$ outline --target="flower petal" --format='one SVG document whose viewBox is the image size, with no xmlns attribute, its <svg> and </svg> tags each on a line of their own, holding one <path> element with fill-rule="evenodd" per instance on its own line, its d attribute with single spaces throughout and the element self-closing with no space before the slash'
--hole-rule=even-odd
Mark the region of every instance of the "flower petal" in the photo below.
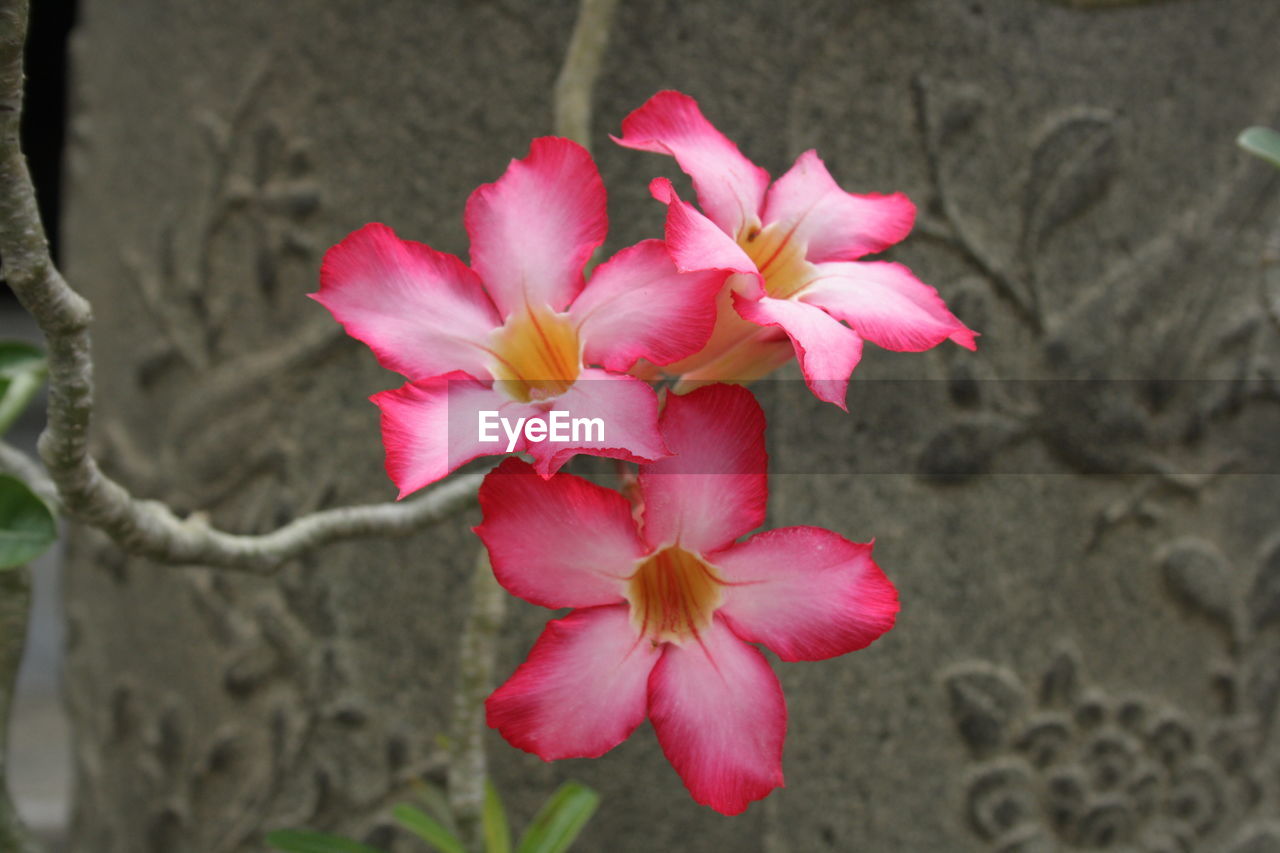
<svg viewBox="0 0 1280 853">
<path fill-rule="evenodd" d="M 786 661 L 819 660 L 841 655 L 867 646 L 893 626 L 899 607 L 896 589 L 872 559 L 872 543 L 853 543 L 829 530 L 813 527 L 791 527 L 767 531 L 707 557 L 726 582 L 723 605 L 719 611 L 737 635 L 748 642 L 762 643 Z"/>
<path fill-rule="evenodd" d="M 800 155 L 793 167 L 769 188 L 764 211 L 764 225 L 779 223 L 792 229 L 792 237 L 807 244 L 806 259 L 814 263 L 832 260 L 852 260 L 867 254 L 881 251 L 905 238 L 914 225 L 915 205 L 902 193 L 860 195 L 846 192 L 834 181 L 816 152 L 810 150 Z"/>
<path fill-rule="evenodd" d="M 634 462 L 649 462 L 669 455 L 658 429 L 658 403 L 656 393 L 649 384 L 630 376 L 614 374 L 595 369 L 582 370 L 572 388 L 550 402 L 550 411 L 564 411 L 563 430 L 573 431 L 572 421 L 599 420 L 600 430 L 593 425 L 582 425 L 577 440 L 532 442 L 525 448 L 533 458 L 535 470 L 544 477 L 550 477 L 575 454 L 599 456 Z M 552 416 L 549 412 L 538 412 L 537 417 L 546 421 Z M 548 435 L 553 425 L 548 424 Z"/>
<path fill-rule="evenodd" d="M 758 222 L 760 209 L 769 180 L 768 173 L 743 156 L 736 145 L 715 128 L 703 115 L 694 99 L 676 91 L 664 91 L 656 94 L 623 121 L 621 138 L 613 137 L 615 142 L 626 147 L 674 156 L 682 170 L 691 177 L 701 206 L 711 219 L 727 234 L 736 237 L 743 228 Z"/>
<path fill-rule="evenodd" d="M 435 250 L 424 244 L 399 239 L 391 228 L 378 222 L 357 230 L 326 252 L 321 266 L 319 291 L 309 295 L 327 308 L 350 335 L 369 345 L 382 365 L 415 380 L 458 370 L 486 376 L 484 342 L 490 331 L 502 322 L 475 274 L 456 257 Z"/>
<path fill-rule="evenodd" d="M 767 500 L 767 455 L 764 444 L 765 416 L 751 393 L 741 386 L 709 385 L 683 395 L 669 395 L 660 422 L 661 434 L 673 456 L 640 467 L 639 484 L 644 506 L 643 517 L 645 539 L 654 549 L 677 543 L 686 550 L 703 553 L 717 550 L 764 522 Z"/>
<path fill-rule="evenodd" d="M 649 716 L 663 750 L 696 801 L 727 815 L 736 814 L 784 783 L 781 763 L 786 726 L 786 707 L 780 684 L 762 653 L 740 640 L 721 620 L 717 619 L 692 642 L 667 646 L 649 678 Z"/>
<path fill-rule="evenodd" d="M 655 195 L 666 195 L 668 210 L 665 226 L 665 237 L 667 248 L 676 267 L 683 272 L 715 269 L 739 273 L 761 283 L 754 289 L 763 294 L 763 285 L 755 264 L 742 248 L 734 240 L 688 202 L 680 200 L 666 179 L 655 179 L 654 186 L 665 187 L 666 192 Z"/>
<path fill-rule="evenodd" d="M 736 308 L 743 317 L 761 325 L 781 327 L 788 334 L 793 344 L 807 385 L 819 399 L 833 403 L 847 410 L 845 399 L 849 377 L 861 357 L 862 341 L 857 332 L 844 326 L 819 308 L 793 300 L 784 300 L 767 297 L 754 301 L 737 297 L 735 301 Z"/>
<path fill-rule="evenodd" d="M 488 550 L 496 578 L 510 593 L 534 604 L 550 608 L 595 606 L 622 602 L 627 580 L 646 550 L 639 538 L 629 502 L 619 493 L 567 473 L 544 480 L 538 476 L 530 465 L 518 459 L 508 459 L 486 476 L 478 493 L 484 521 L 474 529 Z"/>
<path fill-rule="evenodd" d="M 490 443 L 480 441 L 478 425 L 479 413 L 487 409 L 514 423 L 521 417 L 537 416 L 539 412 L 531 407 L 511 400 L 489 385 L 461 372 L 411 382 L 399 388 L 378 393 L 369 398 L 381 409 L 381 423 L 388 474 L 399 489 L 401 498 L 443 477 L 463 464 L 479 456 L 506 453 L 507 439 L 498 428 L 499 441 Z M 516 441 L 513 452 L 525 450 L 523 437 Z"/>
<path fill-rule="evenodd" d="M 584 363 L 597 364 L 612 372 L 626 372 L 641 358 L 663 366 L 694 353 L 708 341 L 716 316 L 716 296 L 727 274 L 716 269 L 681 274 L 674 265 L 663 241 L 647 240 L 622 250 L 595 270 L 584 290 L 569 309 L 584 345 Z"/>
<path fill-rule="evenodd" d="M 570 140 L 551 136 L 533 140 L 526 158 L 512 161 L 500 180 L 475 189 L 467 203 L 464 221 L 471 240 L 471 262 L 504 317 L 527 304 L 562 311 L 583 287 L 582 269 L 594 250 L 602 243 L 607 233 L 606 194 L 599 173 L 587 150 Z"/>
<path fill-rule="evenodd" d="M 648 677 L 659 656 L 658 649 L 635 634 L 626 605 L 575 610 L 563 618 L 549 622 L 524 663 L 486 701 L 487 720 L 511 745 L 547 760 L 598 757 L 626 739 L 645 718 Z"/>
<path fill-rule="evenodd" d="M 819 276 L 806 285 L 797 298 L 804 302 L 817 305 L 850 324 L 860 335 L 884 348 L 897 351 L 924 351 L 948 339 L 970 350 L 976 349 L 975 333 L 970 330 L 949 311 L 935 289 L 919 281 L 904 265 L 888 262 L 825 263 L 818 267 Z"/>
</svg>

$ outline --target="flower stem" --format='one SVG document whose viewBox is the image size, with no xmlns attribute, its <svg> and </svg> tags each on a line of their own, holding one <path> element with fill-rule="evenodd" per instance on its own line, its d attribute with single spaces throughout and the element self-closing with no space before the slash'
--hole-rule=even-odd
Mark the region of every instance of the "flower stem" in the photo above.
<svg viewBox="0 0 1280 853">
<path fill-rule="evenodd" d="M 485 548 L 481 548 L 476 557 L 471 586 L 471 600 L 462 634 L 458 687 L 454 697 L 454 714 L 451 728 L 448 797 L 460 837 L 468 850 L 479 851 L 483 849 L 482 817 L 487 773 L 484 738 L 486 728 L 484 703 L 493 683 L 497 642 L 506 606 L 506 594 L 494 577 Z"/>
<path fill-rule="evenodd" d="M 592 94 L 608 39 L 613 14 L 617 0 L 581 0 L 578 14 L 566 53 L 565 60 L 555 83 L 553 93 L 553 124 L 555 133 L 574 140 L 591 150 Z"/>
<path fill-rule="evenodd" d="M 477 556 L 472 581 L 471 601 L 462 636 L 458 687 L 454 700 L 447 793 L 460 838 L 467 849 L 479 853 L 484 849 L 483 812 L 487 774 L 484 738 L 486 727 L 484 703 L 493 684 L 497 642 L 506 606 L 506 594 L 494 577 L 486 551 L 482 548 Z M 575 140 L 590 150 L 592 97 L 617 0 L 580 0 L 578 15 L 563 64 L 552 92 L 554 133 Z"/>
</svg>

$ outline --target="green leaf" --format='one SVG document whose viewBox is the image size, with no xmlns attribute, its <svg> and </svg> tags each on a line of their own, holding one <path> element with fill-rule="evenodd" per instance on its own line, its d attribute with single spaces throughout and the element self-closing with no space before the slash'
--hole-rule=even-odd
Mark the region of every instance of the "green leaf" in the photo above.
<svg viewBox="0 0 1280 853">
<path fill-rule="evenodd" d="M 267 834 L 266 840 L 273 848 L 290 853 L 383 853 L 383 851 L 352 840 L 323 833 L 305 830 L 279 830 Z"/>
<path fill-rule="evenodd" d="M 1247 129 L 1241 133 L 1237 140 L 1239 146 L 1250 153 L 1270 162 L 1280 168 L 1280 133 L 1268 128 L 1255 126 Z"/>
<path fill-rule="evenodd" d="M 440 853 L 466 853 L 465 847 L 459 839 L 436 820 L 420 810 L 408 804 L 399 804 L 392 809 L 392 817 L 406 829 L 430 845 Z"/>
<path fill-rule="evenodd" d="M 47 375 L 47 361 L 42 351 L 33 345 L 17 341 L 0 341 L 0 434 L 5 433 L 19 417 L 42 386 Z"/>
<path fill-rule="evenodd" d="M 452 834 L 457 835 L 456 824 L 445 794 L 438 786 L 420 779 L 414 779 L 412 785 L 414 791 L 418 798 L 426 807 L 429 815 L 433 817 Z"/>
<path fill-rule="evenodd" d="M 591 789 L 577 783 L 569 782 L 562 785 L 549 799 L 536 816 L 522 838 L 517 853 L 562 853 L 569 848 L 598 806 L 600 796 Z"/>
<path fill-rule="evenodd" d="M 486 780 L 483 816 L 483 827 L 487 853 L 511 853 L 511 840 L 509 826 L 504 806 L 498 793 L 491 781 Z"/>
<path fill-rule="evenodd" d="M 0 475 L 0 570 L 26 564 L 49 548 L 56 541 L 57 531 L 55 519 L 47 506 L 19 479 L 6 475 Z"/>
</svg>

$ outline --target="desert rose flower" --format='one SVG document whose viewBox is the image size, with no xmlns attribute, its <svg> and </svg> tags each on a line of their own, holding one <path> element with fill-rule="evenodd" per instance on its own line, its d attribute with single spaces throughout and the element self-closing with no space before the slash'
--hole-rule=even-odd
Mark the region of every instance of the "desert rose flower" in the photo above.
<svg viewBox="0 0 1280 853">
<path fill-rule="evenodd" d="M 486 702 L 488 720 L 512 745 L 547 759 L 600 756 L 625 739 L 648 716 L 664 751 L 696 801 L 733 815 L 784 783 L 781 762 L 787 715 L 781 688 L 767 660 L 751 643 L 761 643 L 786 661 L 825 659 L 863 648 L 892 627 L 898 608 L 897 591 L 872 560 L 872 545 L 852 542 L 816 526 L 776 529 L 736 541 L 764 521 L 767 493 L 763 414 L 750 392 L 738 386 L 712 385 L 667 400 L 659 429 L 673 456 L 639 467 L 637 510 L 619 493 L 567 474 L 543 480 L 523 461 L 510 458 L 487 476 L 479 492 L 484 522 L 475 529 L 488 549 L 497 579 L 513 595 L 547 608 L 575 608 L 566 617 L 550 621 L 524 663 Z"/>
<path fill-rule="evenodd" d="M 949 311 L 935 289 L 919 281 L 906 267 L 896 263 L 857 260 L 901 241 L 914 225 L 915 207 L 905 195 L 857 195 L 842 190 L 814 151 L 805 151 L 782 177 L 770 184 L 770 174 L 750 161 L 704 117 L 694 99 L 677 91 L 660 92 L 624 120 L 619 145 L 671 155 L 690 177 L 703 212 L 678 198 L 669 180 L 658 178 L 650 186 L 655 197 L 669 206 L 665 238 L 680 270 L 722 269 L 733 273 L 720 296 L 718 321 L 711 340 L 698 354 L 668 366 L 664 372 L 691 380 L 747 381 L 763 376 L 796 354 L 809 388 L 820 398 L 843 407 L 849 376 L 860 359 L 864 338 L 893 351 L 924 351 L 948 339 L 974 350 L 976 336 Z"/>
<path fill-rule="evenodd" d="M 325 306 L 352 336 L 368 344 L 382 365 L 407 376 L 409 384 L 372 396 L 381 411 L 388 472 L 404 496 L 440 478 L 475 457 L 511 450 L 530 452 L 540 473 L 548 477 L 576 452 L 646 462 L 667 455 L 657 430 L 657 397 L 648 384 L 625 374 L 639 358 L 665 365 L 693 353 L 706 342 L 714 323 L 714 300 L 725 273 L 678 273 L 661 241 L 649 239 L 621 251 L 599 266 L 584 287 L 584 266 L 607 232 L 605 189 L 589 153 L 571 140 L 550 137 L 533 140 L 527 158 L 513 161 L 499 180 L 476 189 L 467 202 L 464 222 L 471 241 L 471 265 L 421 243 L 401 239 L 385 224 L 368 224 L 329 250 L 322 265 L 320 290 L 311 296 Z M 583 430 L 576 441 L 528 441 L 524 431 L 510 442 L 500 434 L 496 443 L 481 442 L 481 412 L 492 412 L 509 423 L 545 421 L 555 409 L 604 424 L 600 431 Z"/>
</svg>

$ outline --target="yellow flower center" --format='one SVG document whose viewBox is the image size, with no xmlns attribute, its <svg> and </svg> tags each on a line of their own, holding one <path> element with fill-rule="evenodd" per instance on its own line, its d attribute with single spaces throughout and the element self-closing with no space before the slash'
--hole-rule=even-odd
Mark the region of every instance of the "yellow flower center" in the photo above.
<svg viewBox="0 0 1280 853">
<path fill-rule="evenodd" d="M 626 595 L 631 607 L 631 620 L 638 632 L 655 644 L 666 642 L 680 642 L 695 637 L 711 623 L 713 614 L 723 601 L 723 582 L 714 568 L 697 556 L 674 545 L 649 556 L 630 578 Z"/>
<path fill-rule="evenodd" d="M 813 277 L 814 269 L 805 259 L 805 247 L 791 237 L 794 229 L 775 224 L 762 229 L 751 228 L 743 232 L 739 238 L 738 243 L 755 264 L 765 280 L 766 291 L 769 296 L 781 299 L 788 298 L 798 291 Z"/>
<path fill-rule="evenodd" d="M 545 400 L 561 395 L 572 386 L 581 371 L 581 345 L 578 333 L 567 314 L 557 314 L 545 308 L 526 308 L 511 315 L 503 326 L 492 333 L 489 349 L 493 357 L 489 368 L 499 386 L 511 397 L 522 402 Z"/>
</svg>

